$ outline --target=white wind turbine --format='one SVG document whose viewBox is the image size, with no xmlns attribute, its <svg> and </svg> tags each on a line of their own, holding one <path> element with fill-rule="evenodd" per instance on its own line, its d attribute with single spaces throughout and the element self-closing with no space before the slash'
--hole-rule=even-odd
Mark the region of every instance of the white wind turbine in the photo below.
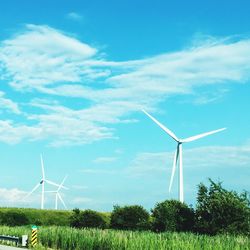
<svg viewBox="0 0 250 250">
<path fill-rule="evenodd" d="M 45 191 L 45 181 L 48 184 L 59 187 L 60 185 L 53 182 L 47 179 L 46 179 L 45 175 L 44 166 L 42 155 L 40 155 L 41 161 L 42 174 L 42 178 L 39 183 L 37 183 L 33 189 L 23 198 L 23 200 L 27 198 L 28 197 L 40 187 L 40 185 L 42 186 L 41 201 L 41 209 L 44 209 L 44 205 Z M 66 189 L 63 185 L 62 188 Z"/>
<path fill-rule="evenodd" d="M 66 210 L 67 208 L 64 201 L 63 200 L 61 194 L 58 192 L 62 189 L 60 188 L 63 188 L 63 185 L 67 177 L 66 175 L 63 180 L 60 185 L 59 185 L 57 190 L 53 191 L 45 191 L 48 193 L 54 193 L 55 195 L 55 208 L 57 211 L 58 207 L 58 199 L 60 200 Z"/>
<path fill-rule="evenodd" d="M 177 148 L 175 152 L 174 158 L 172 171 L 169 188 L 169 193 L 171 190 L 176 167 L 179 159 L 179 201 L 184 202 L 183 180 L 183 171 L 182 152 L 182 144 L 185 143 L 193 141 L 212 134 L 225 130 L 227 128 L 223 128 L 204 133 L 184 139 L 179 139 L 173 132 L 158 121 L 152 116 L 144 110 L 141 110 L 159 126 L 171 137 L 177 142 Z"/>
</svg>

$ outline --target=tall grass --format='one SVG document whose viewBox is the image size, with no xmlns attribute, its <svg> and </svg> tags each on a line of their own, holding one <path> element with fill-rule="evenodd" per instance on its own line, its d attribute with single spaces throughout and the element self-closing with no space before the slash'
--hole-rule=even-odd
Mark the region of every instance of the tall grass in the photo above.
<svg viewBox="0 0 250 250">
<path fill-rule="evenodd" d="M 164 233 L 158 234 L 150 232 L 142 232 L 120 231 L 109 230 L 85 229 L 80 230 L 67 227 L 40 227 L 38 233 L 39 240 L 40 244 L 47 248 L 66 250 L 127 250 L 175 250 L 179 250 L 183 249 L 188 250 L 194 249 L 201 250 L 223 250 L 228 249 L 237 250 L 250 249 L 250 240 L 248 237 L 244 236 L 220 235 L 211 237 L 203 235 L 197 235 L 189 233 Z M 0 227 L 0 234 L 9 234 L 20 236 L 23 234 L 31 234 L 31 229 L 27 227 L 17 227 L 13 228 L 9 227 Z"/>
</svg>

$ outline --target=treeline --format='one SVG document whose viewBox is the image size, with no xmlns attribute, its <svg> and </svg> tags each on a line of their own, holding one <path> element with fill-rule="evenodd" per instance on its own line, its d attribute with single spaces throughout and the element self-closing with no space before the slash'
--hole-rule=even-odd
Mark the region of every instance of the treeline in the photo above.
<svg viewBox="0 0 250 250">
<path fill-rule="evenodd" d="M 216 183 L 211 180 L 208 187 L 201 183 L 198 187 L 197 202 L 195 209 L 184 203 L 174 200 L 168 200 L 157 203 L 153 209 L 149 212 L 141 206 L 137 205 L 129 206 L 114 206 L 112 213 L 103 213 L 90 210 L 86 210 L 82 211 L 78 209 L 71 211 L 39 210 L 37 209 L 3 208 L 0 209 L 0 224 L 12 226 L 16 226 L 32 224 L 41 225 L 46 225 L 69 226 L 77 228 L 91 228 L 127 230 L 137 230 L 135 231 L 150 230 L 156 232 L 192 232 L 213 235 L 220 233 L 243 234 L 250 235 L 250 200 L 247 192 L 239 193 L 224 189 L 220 183 Z"/>
<path fill-rule="evenodd" d="M 243 234 L 250 234 L 250 203 L 247 191 L 240 194 L 233 191 L 229 191 L 223 188 L 221 183 L 216 183 L 210 180 L 210 186 L 208 187 L 201 183 L 198 187 L 197 202 L 196 210 L 186 204 L 175 200 L 167 200 L 163 202 L 157 203 L 150 213 L 141 206 L 137 205 L 131 206 L 115 206 L 111 214 L 110 219 L 102 214 L 91 210 L 80 211 L 79 209 L 74 209 L 70 222 L 72 227 L 81 228 L 107 228 L 123 230 L 151 230 L 155 232 L 193 232 L 203 234 L 215 235 L 220 233 Z"/>
</svg>

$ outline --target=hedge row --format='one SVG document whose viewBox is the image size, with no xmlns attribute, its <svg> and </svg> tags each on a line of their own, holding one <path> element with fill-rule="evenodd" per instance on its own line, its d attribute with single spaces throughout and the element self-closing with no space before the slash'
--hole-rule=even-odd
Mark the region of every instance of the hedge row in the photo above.
<svg viewBox="0 0 250 250">
<path fill-rule="evenodd" d="M 23 225 L 27 225 L 31 224 L 38 225 L 47 225 L 68 226 L 70 223 L 70 219 L 72 215 L 72 211 L 67 211 L 45 210 L 26 208 L 8 208 L 2 207 L 4 208 L 0 208 L 0 225 L 16 226 Z"/>
<path fill-rule="evenodd" d="M 239 194 L 233 191 L 228 191 L 221 187 L 221 183 L 216 183 L 210 180 L 210 186 L 208 187 L 201 183 L 198 188 L 197 201 L 196 210 L 185 204 L 175 200 L 167 200 L 163 202 L 157 203 L 151 211 L 151 214 L 142 207 L 137 205 L 120 207 L 121 206 L 114 206 L 111 216 L 109 225 L 106 217 L 105 219 L 102 214 L 91 210 L 81 211 L 77 209 L 73 210 L 73 215 L 71 218 L 71 226 L 81 228 L 87 228 L 91 227 L 98 228 L 108 228 L 126 230 L 151 230 L 157 232 L 171 231 L 180 232 L 194 232 L 204 234 L 214 235 L 220 233 L 245 234 L 250 235 L 250 206 L 249 194 L 246 192 Z"/>
<path fill-rule="evenodd" d="M 210 180 L 210 186 L 207 188 L 204 184 L 200 184 L 198 188 L 197 201 L 196 210 L 185 204 L 175 200 L 167 200 L 163 202 L 157 203 L 150 213 L 141 206 L 137 205 L 129 206 L 114 206 L 112 213 L 102 213 L 91 210 L 86 210 L 82 211 L 78 209 L 71 211 L 40 210 L 36 209 L 0 208 L 0 224 L 4 225 L 15 226 L 30 224 L 43 225 L 71 226 L 78 228 L 98 228 L 103 229 L 107 228 L 123 230 L 151 230 L 157 232 L 172 231 L 181 232 L 185 232 L 189 231 L 213 235 L 220 233 L 246 234 L 250 235 L 250 202 L 248 193 L 246 192 L 239 194 L 233 191 L 228 191 L 221 187 L 221 183 L 216 183 Z"/>
</svg>

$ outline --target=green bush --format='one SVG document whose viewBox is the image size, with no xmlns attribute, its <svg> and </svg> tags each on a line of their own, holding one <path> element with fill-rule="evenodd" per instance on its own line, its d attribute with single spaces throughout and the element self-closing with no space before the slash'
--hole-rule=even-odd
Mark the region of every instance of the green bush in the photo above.
<svg viewBox="0 0 250 250">
<path fill-rule="evenodd" d="M 79 209 L 74 209 L 73 211 L 73 215 L 72 215 L 70 220 L 70 224 L 72 227 L 81 228 L 98 228 L 103 229 L 108 227 L 108 222 L 106 217 L 105 219 L 105 216 L 95 211 L 91 210 L 80 211 Z"/>
<path fill-rule="evenodd" d="M 58 210 L 48 210 L 44 209 L 44 210 L 39 209 L 27 208 L 8 208 L 4 207 L 6 208 L 0 208 L 0 224 L 1 222 L 1 217 L 6 213 L 13 213 L 11 212 L 24 214 L 28 220 L 27 224 L 42 225 L 50 225 L 65 226 L 69 226 L 69 219 L 72 214 L 72 211 Z"/>
<path fill-rule="evenodd" d="M 187 205 L 176 200 L 166 200 L 166 201 L 159 203 L 158 202 L 153 210 L 152 208 L 152 229 L 157 232 L 172 231 L 178 231 L 176 232 L 185 231 L 190 231 L 193 229 L 194 221 L 194 213 L 193 209 L 189 208 Z"/>
<path fill-rule="evenodd" d="M 27 217 L 23 212 L 19 211 L 6 211 L 4 212 L 0 212 L 0 224 L 4 225 L 13 226 L 20 226 L 29 224 L 29 221 Z"/>
<path fill-rule="evenodd" d="M 150 228 L 150 224 L 149 220 L 150 216 L 149 213 L 141 206 L 135 205 L 133 206 L 126 206 L 122 207 L 118 206 L 114 206 L 114 208 L 111 215 L 111 222 L 110 224 L 111 228 L 115 229 L 132 230 L 146 230 Z"/>
<path fill-rule="evenodd" d="M 215 183 L 210 178 L 210 187 L 206 187 L 202 182 L 198 187 L 197 203 L 196 216 L 196 228 L 197 232 L 202 233 L 213 235 L 220 233 L 247 234 L 249 234 L 250 230 L 250 215 L 249 200 L 248 196 L 246 192 L 239 194 L 233 191 L 228 191 L 223 188 L 222 187 L 221 183 Z"/>
</svg>

